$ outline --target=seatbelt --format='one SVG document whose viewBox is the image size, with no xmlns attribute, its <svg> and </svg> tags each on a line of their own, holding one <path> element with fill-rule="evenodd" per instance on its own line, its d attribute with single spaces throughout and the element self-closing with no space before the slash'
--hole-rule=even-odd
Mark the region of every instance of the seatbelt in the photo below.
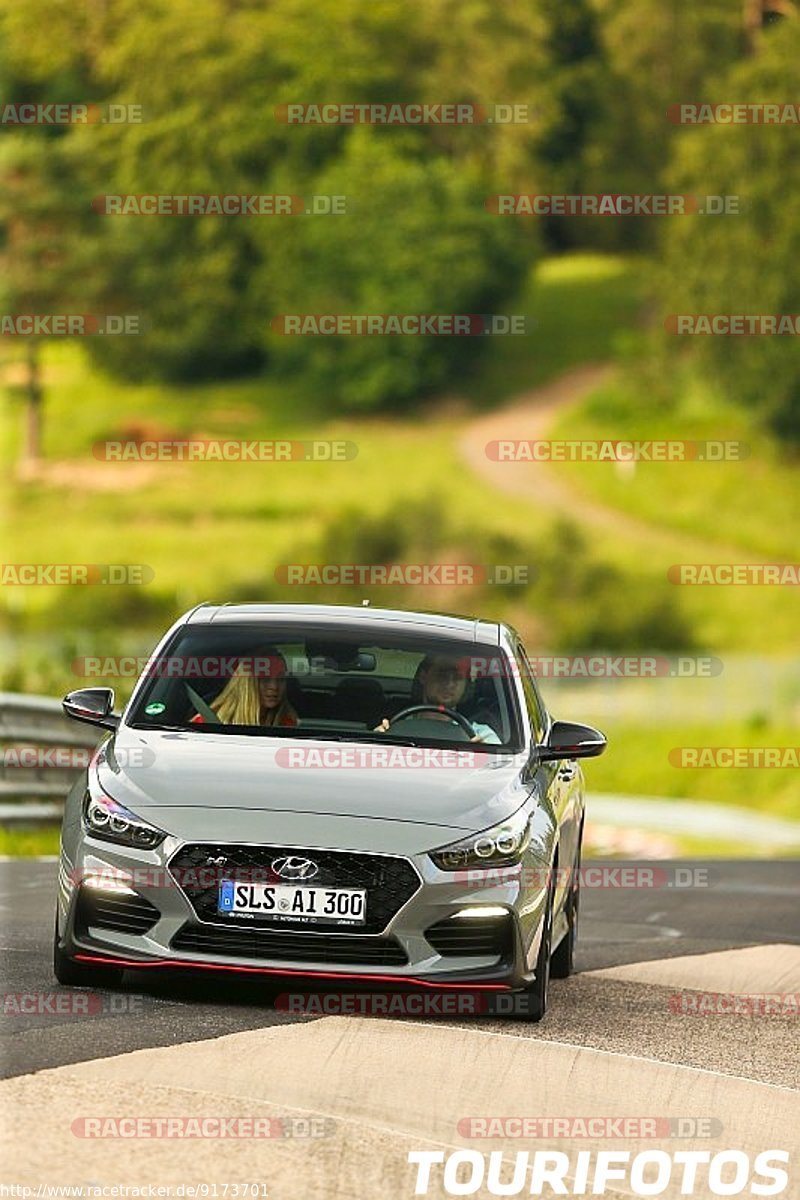
<svg viewBox="0 0 800 1200">
<path fill-rule="evenodd" d="M 188 683 L 183 683 L 193 704 L 201 715 L 205 717 L 211 723 L 218 724 L 222 723 L 218 715 Z"/>
</svg>

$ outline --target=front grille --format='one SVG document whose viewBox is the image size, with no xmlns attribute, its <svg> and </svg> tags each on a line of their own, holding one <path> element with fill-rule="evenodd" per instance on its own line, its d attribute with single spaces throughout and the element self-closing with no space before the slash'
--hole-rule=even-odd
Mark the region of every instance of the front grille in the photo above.
<svg viewBox="0 0 800 1200">
<path fill-rule="evenodd" d="M 513 948 L 512 938 L 513 930 L 511 915 L 499 918 L 450 917 L 436 923 L 425 931 L 425 938 L 441 956 L 486 956 L 510 958 Z"/>
<path fill-rule="evenodd" d="M 270 915 L 252 917 L 218 911 L 219 886 L 225 880 L 282 884 L 290 882 L 279 877 L 270 867 L 273 861 L 286 855 L 309 857 L 320 868 L 309 884 L 325 887 L 363 888 L 367 890 L 366 921 L 357 927 L 359 934 L 380 934 L 399 910 L 421 886 L 420 878 L 407 859 L 364 853 L 279 846 L 254 846 L 235 844 L 190 844 L 178 850 L 169 863 L 169 868 L 199 920 L 247 930 L 262 928 L 286 931 L 289 923 Z M 332 931 L 336 926 L 320 922 L 319 928 Z"/>
<path fill-rule="evenodd" d="M 82 888 L 79 895 L 76 913 L 76 925 L 84 931 L 91 927 L 139 935 L 146 933 L 154 926 L 160 916 L 159 911 L 146 899 L 138 895 L 130 895 L 99 892 L 93 889 Z"/>
<path fill-rule="evenodd" d="M 401 966 L 407 964 L 408 958 L 402 947 L 392 938 L 281 932 L 276 932 L 253 928 L 245 929 L 195 925 L 187 922 L 172 939 L 171 949 L 243 959 L 263 959 L 296 963 L 309 963 L 319 966 L 338 964 L 381 966 Z"/>
</svg>

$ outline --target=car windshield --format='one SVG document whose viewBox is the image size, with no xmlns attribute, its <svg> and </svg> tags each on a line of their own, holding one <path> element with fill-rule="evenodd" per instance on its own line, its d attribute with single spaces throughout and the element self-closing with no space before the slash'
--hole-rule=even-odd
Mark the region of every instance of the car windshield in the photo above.
<svg viewBox="0 0 800 1200">
<path fill-rule="evenodd" d="M 468 743 L 487 752 L 520 748 L 520 723 L 510 661 L 498 646 L 484 645 L 409 630 L 347 631 L 263 624 L 256 626 L 185 626 L 162 653 L 150 661 L 127 723 L 138 728 L 177 728 L 198 732 L 300 737 L 316 736 L 348 741 L 380 741 L 429 745 Z"/>
</svg>

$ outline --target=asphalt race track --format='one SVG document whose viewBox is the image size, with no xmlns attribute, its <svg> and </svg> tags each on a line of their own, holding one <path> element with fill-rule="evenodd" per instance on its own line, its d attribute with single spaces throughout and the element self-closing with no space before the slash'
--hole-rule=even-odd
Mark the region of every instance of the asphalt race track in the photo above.
<svg viewBox="0 0 800 1200">
<path fill-rule="evenodd" d="M 504 1160 L 532 1142 L 515 1136 L 479 1137 L 463 1121 L 476 1117 L 652 1117 L 662 1121 L 658 1140 L 629 1136 L 620 1142 L 551 1128 L 535 1149 L 675 1149 L 740 1150 L 751 1155 L 777 1147 L 791 1154 L 787 1199 L 800 1193 L 800 862 L 587 863 L 598 870 L 593 886 L 584 886 L 577 976 L 551 984 L 550 1011 L 541 1026 L 497 1017 L 313 1016 L 278 1011 L 263 980 L 130 972 L 121 991 L 91 996 L 90 1012 L 58 1012 L 59 995 L 86 995 L 57 988 L 50 968 L 55 862 L 19 860 L 0 864 L 0 904 L 3 910 L 2 1135 L 5 1181 L 32 1186 L 149 1183 L 177 1187 L 215 1182 L 221 1200 L 226 1182 L 259 1182 L 271 1200 L 342 1197 L 413 1197 L 417 1169 L 407 1163 L 408 1150 L 502 1150 Z M 76 1117 L 278 1116 L 285 1134 L 269 1139 L 84 1138 L 76 1130 Z M 698 993 L 781 996 L 771 1007 L 719 1012 L 693 1010 L 691 997 Z M 623 887 L 617 868 L 654 868 L 658 886 Z M 429 1195 L 443 1195 L 440 1171 L 432 1174 Z M 636 1194 L 623 1184 L 609 1196 Z M 681 1194 L 670 1182 L 664 1197 Z"/>
</svg>

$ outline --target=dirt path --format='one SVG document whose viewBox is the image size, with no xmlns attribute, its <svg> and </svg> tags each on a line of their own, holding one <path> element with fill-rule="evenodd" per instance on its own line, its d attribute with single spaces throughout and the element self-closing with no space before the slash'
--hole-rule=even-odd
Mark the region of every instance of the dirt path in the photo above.
<svg viewBox="0 0 800 1200">
<path fill-rule="evenodd" d="M 566 473 L 562 474 L 546 463 L 492 461 L 485 454 L 486 443 L 500 439 L 545 439 L 558 417 L 611 378 L 614 369 L 606 364 L 589 364 L 567 371 L 549 384 L 521 395 L 506 408 L 480 416 L 469 424 L 458 442 L 459 453 L 468 467 L 497 490 L 534 503 L 540 508 L 554 510 L 585 528 L 604 531 L 618 539 L 639 542 L 650 551 L 656 548 L 663 552 L 680 553 L 683 561 L 747 561 L 750 557 L 739 549 L 651 523 L 599 502 L 571 487 Z M 609 471 L 617 469 L 614 464 L 608 464 Z M 576 427 L 575 438 L 581 437 Z"/>
</svg>

